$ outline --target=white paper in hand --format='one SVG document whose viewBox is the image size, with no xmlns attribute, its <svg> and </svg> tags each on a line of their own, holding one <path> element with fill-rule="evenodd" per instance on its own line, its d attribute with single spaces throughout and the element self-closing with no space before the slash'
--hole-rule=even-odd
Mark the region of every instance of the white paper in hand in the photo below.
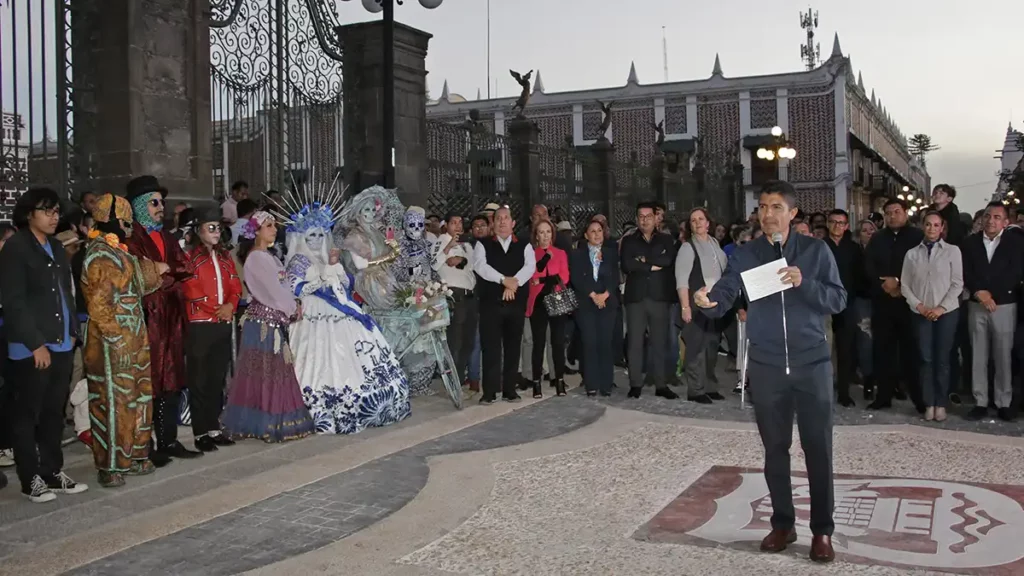
<svg viewBox="0 0 1024 576">
<path fill-rule="evenodd" d="M 791 284 L 784 283 L 782 279 L 783 275 L 778 271 L 788 266 L 786 259 L 782 258 L 743 272 L 741 275 L 748 300 L 752 302 L 773 294 L 792 288 Z"/>
</svg>

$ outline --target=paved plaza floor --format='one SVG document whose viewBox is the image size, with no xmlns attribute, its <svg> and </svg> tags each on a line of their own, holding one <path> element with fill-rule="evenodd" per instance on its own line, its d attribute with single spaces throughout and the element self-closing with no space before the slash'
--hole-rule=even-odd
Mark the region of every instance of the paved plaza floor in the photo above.
<svg viewBox="0 0 1024 576">
<path fill-rule="evenodd" d="M 455 409 L 441 396 L 415 399 L 414 416 L 402 424 L 349 437 L 322 436 L 276 446 L 248 441 L 193 461 L 177 462 L 118 491 L 97 488 L 44 505 L 28 504 L 13 486 L 0 493 L 0 575 L 58 574 L 118 576 L 127 575 L 329 574 L 386 576 L 505 575 L 748 575 L 1024 574 L 1024 444 L 1019 426 L 996 422 L 968 423 L 955 416 L 942 425 L 923 425 L 907 406 L 881 415 L 837 407 L 835 441 L 837 562 L 827 567 L 810 563 L 806 478 L 798 439 L 793 440 L 793 483 L 798 512 L 798 542 L 780 555 L 766 555 L 756 550 L 770 516 L 759 437 L 736 396 L 709 407 L 645 396 L 629 403 L 622 377 L 615 396 L 603 401 L 587 398 L 576 388 L 567 397 Z M 93 480 L 88 453 L 78 446 L 69 449 L 69 474 L 88 482 Z"/>
</svg>

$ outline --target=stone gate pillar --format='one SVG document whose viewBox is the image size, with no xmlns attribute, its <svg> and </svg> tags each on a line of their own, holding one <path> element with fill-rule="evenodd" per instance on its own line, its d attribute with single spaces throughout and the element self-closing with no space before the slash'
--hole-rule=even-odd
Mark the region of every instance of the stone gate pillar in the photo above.
<svg viewBox="0 0 1024 576">
<path fill-rule="evenodd" d="M 510 195 L 522 198 L 523 204 L 523 214 L 519 215 L 518 221 L 521 225 L 527 222 L 533 205 L 544 201 L 540 196 L 540 162 L 538 146 L 539 138 L 539 129 L 535 123 L 527 118 L 517 118 L 509 123 L 511 176 Z"/>
<path fill-rule="evenodd" d="M 123 194 L 126 181 L 141 174 L 154 174 L 170 191 L 170 200 L 209 201 L 213 198 L 211 147 L 209 0 L 75 0 L 72 10 L 73 149 L 81 174 L 91 174 L 90 188 Z"/>
<path fill-rule="evenodd" d="M 383 21 L 373 21 L 342 26 L 336 29 L 343 47 L 343 116 L 344 176 L 346 184 L 355 187 L 357 191 L 381 182 L 383 171 Z M 394 38 L 395 136 L 394 168 L 396 184 L 406 205 L 417 205 L 426 208 L 428 203 L 428 169 L 426 123 L 426 73 L 425 59 L 431 34 L 395 22 Z"/>
</svg>

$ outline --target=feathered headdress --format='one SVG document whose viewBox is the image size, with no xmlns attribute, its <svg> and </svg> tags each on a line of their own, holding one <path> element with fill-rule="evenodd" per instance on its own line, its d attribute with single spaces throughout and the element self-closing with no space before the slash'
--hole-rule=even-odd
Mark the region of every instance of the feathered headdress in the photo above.
<svg viewBox="0 0 1024 576">
<path fill-rule="evenodd" d="M 329 231 L 341 217 L 345 188 L 339 188 L 340 170 L 330 183 L 317 180 L 315 170 L 308 181 L 300 186 L 292 176 L 293 191 L 283 197 L 283 202 L 276 205 L 277 219 L 287 226 L 286 231 L 303 233 L 313 228 L 322 228 Z"/>
</svg>

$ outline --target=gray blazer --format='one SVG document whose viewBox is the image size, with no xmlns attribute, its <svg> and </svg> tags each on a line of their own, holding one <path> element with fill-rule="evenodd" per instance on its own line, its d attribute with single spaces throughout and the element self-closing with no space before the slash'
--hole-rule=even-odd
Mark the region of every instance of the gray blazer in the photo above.
<svg viewBox="0 0 1024 576">
<path fill-rule="evenodd" d="M 929 308 L 940 306 L 948 312 L 959 308 L 959 297 L 964 287 L 962 255 L 958 247 L 939 239 L 933 247 L 930 257 L 926 245 L 922 243 L 908 251 L 903 262 L 901 278 L 901 292 L 913 312 L 918 314 L 917 307 L 920 303 Z"/>
</svg>

